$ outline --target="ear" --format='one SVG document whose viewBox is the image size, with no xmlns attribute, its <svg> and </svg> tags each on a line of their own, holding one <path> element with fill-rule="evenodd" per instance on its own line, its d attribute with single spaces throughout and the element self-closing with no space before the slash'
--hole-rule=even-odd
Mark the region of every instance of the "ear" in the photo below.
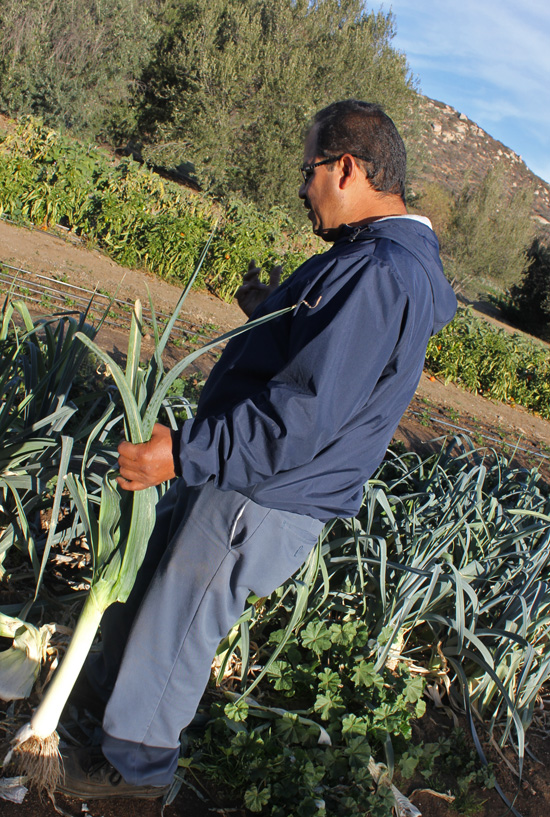
<svg viewBox="0 0 550 817">
<path fill-rule="evenodd" d="M 340 174 L 339 185 L 342 190 L 347 187 L 357 179 L 358 168 L 354 159 L 350 154 L 345 154 L 340 161 Z"/>
</svg>

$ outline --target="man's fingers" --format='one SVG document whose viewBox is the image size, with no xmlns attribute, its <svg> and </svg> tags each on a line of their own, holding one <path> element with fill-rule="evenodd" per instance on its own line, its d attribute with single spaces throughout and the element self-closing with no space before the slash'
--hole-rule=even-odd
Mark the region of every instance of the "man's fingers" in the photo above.
<svg viewBox="0 0 550 817">
<path fill-rule="evenodd" d="M 172 436 L 170 428 L 160 424 L 155 424 L 150 440 L 143 443 L 133 444 L 126 441 L 121 442 L 118 447 L 118 461 L 120 476 L 117 481 L 121 488 L 134 491 L 160 484 L 175 477 L 174 457 L 172 447 Z"/>
<path fill-rule="evenodd" d="M 144 468 L 146 468 L 149 461 L 147 449 L 147 444 L 135 444 L 125 441 L 119 444 L 118 449 L 118 466 L 122 477 L 128 481 L 132 481 L 142 473 Z"/>
<path fill-rule="evenodd" d="M 271 270 L 269 274 L 269 284 L 270 288 L 274 289 L 278 287 L 280 283 L 280 280 L 282 272 L 282 265 L 275 265 Z"/>
<path fill-rule="evenodd" d="M 134 461 L 138 458 L 139 454 L 139 449 L 145 444 L 141 443 L 135 444 L 125 440 L 118 444 L 117 450 L 119 455 L 119 461 L 121 456 L 122 457 L 130 461 Z"/>
<path fill-rule="evenodd" d="M 259 276 L 261 272 L 261 268 L 257 266 L 255 259 L 251 259 L 248 266 L 247 272 L 243 276 L 243 281 L 248 282 L 255 278 Z"/>
<path fill-rule="evenodd" d="M 141 471 L 139 467 L 135 465 L 135 461 L 130 460 L 124 457 L 119 457 L 118 464 L 119 470 L 123 477 L 127 479 L 133 479 L 136 474 L 140 475 Z"/>
<path fill-rule="evenodd" d="M 149 486 L 140 482 L 136 480 L 129 480 L 119 475 L 116 480 L 120 488 L 127 491 L 137 491 L 145 489 Z"/>
<path fill-rule="evenodd" d="M 250 283 L 259 281 L 259 277 L 261 270 L 257 269 L 250 271 L 246 272 L 243 276 L 243 283 Z"/>
<path fill-rule="evenodd" d="M 255 270 L 250 272 L 248 272 L 243 275 L 243 283 L 248 284 L 254 283 L 254 284 L 259 282 L 260 270 Z"/>
<path fill-rule="evenodd" d="M 257 267 L 255 260 L 251 260 L 248 267 L 248 271 L 243 276 L 243 282 L 251 285 L 251 283 L 260 285 L 260 276 L 262 271 L 261 268 Z M 271 270 L 269 274 L 269 289 L 272 290 L 279 286 L 282 272 L 282 265 L 276 265 Z"/>
</svg>

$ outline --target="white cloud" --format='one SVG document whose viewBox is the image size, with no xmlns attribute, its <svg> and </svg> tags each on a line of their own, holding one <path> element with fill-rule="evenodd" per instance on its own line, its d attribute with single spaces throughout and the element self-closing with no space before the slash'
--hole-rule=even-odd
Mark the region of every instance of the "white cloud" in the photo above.
<svg viewBox="0 0 550 817">
<path fill-rule="evenodd" d="M 382 11 L 393 10 L 396 32 L 394 46 L 406 53 L 411 70 L 419 79 L 422 92 L 458 108 L 494 136 L 524 156 L 526 162 L 546 167 L 545 155 L 550 153 L 550 92 L 547 85 L 550 72 L 550 4 L 541 0 L 522 0 L 521 4 L 511 0 L 462 0 L 456 3 L 448 0 L 382 0 Z M 506 143 L 507 134 L 512 132 L 519 143 Z"/>
</svg>

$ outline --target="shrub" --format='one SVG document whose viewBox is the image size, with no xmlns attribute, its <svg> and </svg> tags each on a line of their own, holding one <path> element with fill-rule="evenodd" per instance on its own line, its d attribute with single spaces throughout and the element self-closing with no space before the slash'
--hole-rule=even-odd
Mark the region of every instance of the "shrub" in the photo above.
<svg viewBox="0 0 550 817">
<path fill-rule="evenodd" d="M 495 329 L 482 319 L 475 317 L 470 309 L 459 309 L 454 320 L 429 342 L 426 359 L 426 365 L 430 371 L 462 386 L 471 391 L 499 401 L 517 403 L 550 419 L 550 362 L 547 351 L 542 346 L 519 335 Z"/>
<path fill-rule="evenodd" d="M 448 261 L 458 279 L 473 281 L 476 286 L 487 281 L 505 286 L 519 279 L 527 264 L 526 252 L 532 240 L 533 228 L 530 216 L 533 190 L 527 188 L 510 191 L 510 185 L 503 169 L 497 167 L 489 170 L 480 186 L 467 185 L 455 199 L 450 222 L 443 234 L 444 260 Z"/>
<path fill-rule="evenodd" d="M 519 284 L 515 284 L 511 287 L 508 300 L 502 306 L 508 317 L 518 326 L 544 339 L 550 339 L 550 247 L 537 238 L 531 246 L 527 254 L 528 265 Z"/>
</svg>

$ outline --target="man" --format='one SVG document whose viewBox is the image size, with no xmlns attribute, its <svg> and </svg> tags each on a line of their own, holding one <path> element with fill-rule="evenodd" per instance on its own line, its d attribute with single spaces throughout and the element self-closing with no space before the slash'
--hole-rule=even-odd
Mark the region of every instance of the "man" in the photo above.
<svg viewBox="0 0 550 817">
<path fill-rule="evenodd" d="M 330 105 L 316 115 L 306 139 L 300 191 L 314 232 L 333 246 L 305 263 L 279 287 L 275 270 L 269 285 L 262 284 L 253 263 L 237 296 L 246 312 L 258 317 L 292 305 L 294 309 L 230 341 L 204 387 L 194 420 L 186 422 L 177 434 L 158 424 L 149 442 L 137 446 L 125 442 L 119 446 L 120 487 L 132 491 L 179 477 L 158 505 L 157 521 L 145 560 L 128 603 L 109 607 L 102 624 L 102 654 L 88 665 L 88 679 L 99 707 L 105 702 L 102 748 L 67 754 L 64 792 L 85 798 L 115 796 L 159 796 L 169 784 L 177 763 L 180 733 L 192 719 L 206 685 L 214 652 L 242 611 L 249 592 L 267 596 L 302 564 L 328 519 L 356 514 L 361 503 L 363 486 L 382 459 L 396 427 L 417 387 L 429 337 L 453 317 L 457 301 L 442 272 L 436 239 L 426 218 L 408 216 L 404 201 L 405 149 L 393 123 L 376 105 L 350 100 Z"/>
</svg>

